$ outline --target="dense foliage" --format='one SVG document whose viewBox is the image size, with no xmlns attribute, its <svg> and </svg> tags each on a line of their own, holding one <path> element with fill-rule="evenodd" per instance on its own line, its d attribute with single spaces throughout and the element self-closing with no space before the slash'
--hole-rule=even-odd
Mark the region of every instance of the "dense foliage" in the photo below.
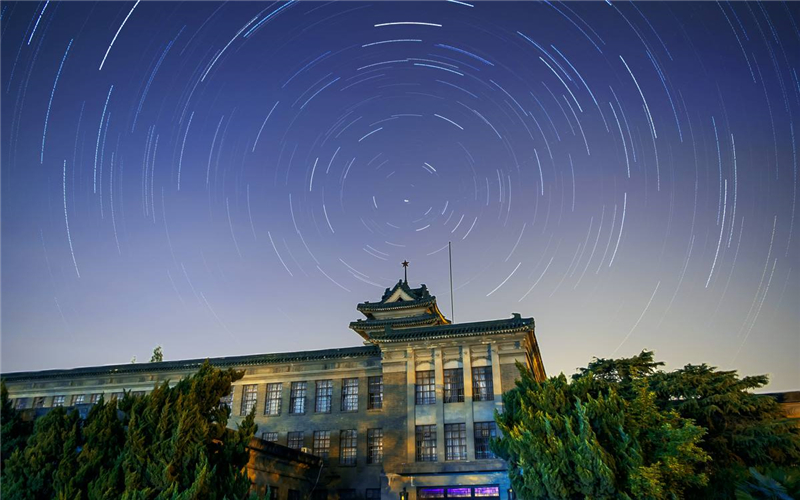
<svg viewBox="0 0 800 500">
<path fill-rule="evenodd" d="M 791 495 L 796 487 L 797 468 L 800 461 L 800 429 L 783 415 L 776 400 L 750 392 L 768 383 L 765 376 L 739 378 L 735 371 L 721 371 L 706 365 L 688 365 L 672 372 L 663 372 L 650 351 L 643 351 L 640 355 L 625 359 L 596 359 L 568 381 L 563 375 L 537 383 L 526 369 L 520 367 L 522 378 L 514 389 L 504 395 L 505 412 L 496 416 L 503 436 L 493 444 L 498 454 L 508 460 L 511 482 L 521 499 L 553 498 L 566 499 L 595 498 L 784 498 L 764 493 L 771 491 Z"/>
<path fill-rule="evenodd" d="M 248 458 L 247 444 L 256 431 L 252 413 L 235 431 L 226 427 L 230 410 L 218 401 L 230 392 L 230 383 L 242 377 L 242 372 L 218 370 L 206 362 L 196 374 L 182 380 L 171 388 L 165 381 L 146 396 L 127 395 L 121 400 L 101 401 L 92 407 L 84 422 L 75 411 L 68 413 L 62 408 L 56 408 L 37 420 L 30 436 L 5 434 L 7 393 L 3 392 L 3 444 L 8 439 L 17 439 L 18 447 L 3 460 L 2 497 L 9 500 L 50 499 L 121 499 L 136 500 L 241 499 L 248 498 L 250 483 L 244 471 Z"/>
</svg>

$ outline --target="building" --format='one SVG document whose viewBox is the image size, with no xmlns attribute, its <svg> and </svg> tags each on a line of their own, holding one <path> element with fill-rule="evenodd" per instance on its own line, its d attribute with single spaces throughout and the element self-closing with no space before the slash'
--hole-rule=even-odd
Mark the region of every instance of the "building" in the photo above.
<svg viewBox="0 0 800 500">
<path fill-rule="evenodd" d="M 502 411 L 502 393 L 512 388 L 518 375 L 517 362 L 525 364 L 539 380 L 546 377 L 535 335 L 533 319 L 514 314 L 508 319 L 454 324 L 444 317 L 425 285 L 413 289 L 402 279 L 393 288 L 387 289 L 379 302 L 363 302 L 356 307 L 366 318 L 351 323 L 349 327 L 362 337 L 364 345 L 349 348 L 217 358 L 209 359 L 214 366 L 245 370 L 225 402 L 232 408 L 231 426 L 255 408 L 260 438 L 268 443 L 250 446 L 261 458 L 252 455 L 248 473 L 259 488 L 270 486 L 275 500 L 381 498 L 412 500 L 421 499 L 473 498 L 505 500 L 511 496 L 505 463 L 492 455 L 488 441 L 495 435 L 494 410 Z M 84 411 L 102 395 L 118 396 L 124 391 L 147 391 L 163 380 L 176 381 L 197 369 L 205 360 L 188 360 L 3 374 L 4 379 L 17 408 L 40 412 L 56 406 L 72 406 Z M 280 468 L 272 467 L 262 453 L 280 455 L 286 464 L 301 464 L 317 478 L 310 484 L 306 476 L 294 478 L 303 489 L 287 489 Z M 320 469 L 308 454 L 322 459 Z M 284 446 L 299 453 L 288 454 Z"/>
</svg>

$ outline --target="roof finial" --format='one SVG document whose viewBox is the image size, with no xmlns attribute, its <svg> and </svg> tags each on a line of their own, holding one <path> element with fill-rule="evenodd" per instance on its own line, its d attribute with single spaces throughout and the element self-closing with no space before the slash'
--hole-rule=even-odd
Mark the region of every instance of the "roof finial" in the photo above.
<svg viewBox="0 0 800 500">
<path fill-rule="evenodd" d="M 405 259 L 402 263 L 402 265 L 404 269 L 404 280 L 406 285 L 408 284 L 407 277 L 407 269 L 409 262 L 406 260 Z"/>
</svg>

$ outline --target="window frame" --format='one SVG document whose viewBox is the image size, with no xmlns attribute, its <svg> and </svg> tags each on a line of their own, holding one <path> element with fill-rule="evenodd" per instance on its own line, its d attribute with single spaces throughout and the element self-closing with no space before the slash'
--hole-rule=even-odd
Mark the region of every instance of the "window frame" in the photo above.
<svg viewBox="0 0 800 500">
<path fill-rule="evenodd" d="M 367 432 L 367 456 L 366 458 L 367 464 L 379 464 L 383 463 L 384 453 L 383 438 L 384 436 L 382 428 L 370 428 Z"/>
<path fill-rule="evenodd" d="M 340 431 L 339 452 L 339 466 L 356 466 L 357 462 L 357 429 L 346 429 Z"/>
<path fill-rule="evenodd" d="M 290 403 L 289 414 L 294 415 L 304 415 L 306 412 L 307 381 L 297 381 L 291 382 L 290 393 Z"/>
<path fill-rule="evenodd" d="M 493 459 L 496 458 L 490 447 L 490 440 L 497 437 L 497 430 L 496 423 L 492 421 L 486 422 L 474 422 L 474 438 L 475 460 Z"/>
<path fill-rule="evenodd" d="M 445 461 L 464 461 L 468 459 L 467 454 L 467 442 L 466 423 L 451 423 L 444 424 L 445 454 Z"/>
<path fill-rule="evenodd" d="M 383 375 L 375 376 L 368 377 L 368 403 L 367 410 L 378 410 L 383 408 L 384 389 L 383 382 Z"/>
<path fill-rule="evenodd" d="M 315 413 L 332 413 L 332 407 L 333 385 L 333 379 L 328 379 L 324 380 L 315 380 L 315 407 L 314 409 Z M 321 403 L 325 403 L 325 406 L 322 406 Z M 321 389 L 324 391 L 321 394 Z"/>
<path fill-rule="evenodd" d="M 262 431 L 261 434 L 261 439 L 264 441 L 268 442 L 277 443 L 278 439 L 278 432 L 266 431 Z M 274 438 L 275 439 L 271 439 L 269 438 Z"/>
<path fill-rule="evenodd" d="M 487 364 L 486 366 L 476 367 L 472 367 L 473 397 L 473 401 L 494 401 L 493 373 L 492 366 Z"/>
<path fill-rule="evenodd" d="M 53 396 L 53 400 L 51 406 L 54 408 L 61 407 L 65 407 L 66 405 L 66 395 L 55 395 L 57 396 Z"/>
<path fill-rule="evenodd" d="M 287 433 L 287 446 L 288 448 L 300 451 L 305 445 L 305 438 L 304 431 L 291 431 Z M 299 443 L 299 446 L 295 446 Z"/>
<path fill-rule="evenodd" d="M 416 462 L 438 462 L 437 447 L 436 424 L 429 424 L 427 425 L 416 425 L 415 430 L 415 456 Z"/>
<path fill-rule="evenodd" d="M 312 440 L 312 454 L 313 454 L 323 459 L 328 459 L 330 454 L 331 434 L 330 430 L 319 430 L 313 431 Z"/>
<path fill-rule="evenodd" d="M 457 368 L 443 369 L 444 381 L 444 403 L 457 403 L 464 402 L 465 398 L 463 367 Z"/>
<path fill-rule="evenodd" d="M 279 416 L 282 411 L 282 396 L 283 386 L 282 382 L 274 382 L 270 383 L 267 383 L 266 389 L 264 411 L 264 416 Z"/>
<path fill-rule="evenodd" d="M 415 373 L 415 405 L 430 405 L 436 403 L 435 384 L 435 370 L 417 370 Z"/>
<path fill-rule="evenodd" d="M 357 412 L 359 406 L 358 402 L 359 390 L 359 378 L 342 378 L 341 405 L 341 412 Z"/>
<path fill-rule="evenodd" d="M 242 386 L 242 397 L 240 405 L 240 416 L 246 416 L 257 406 L 258 384 L 247 384 Z"/>
</svg>

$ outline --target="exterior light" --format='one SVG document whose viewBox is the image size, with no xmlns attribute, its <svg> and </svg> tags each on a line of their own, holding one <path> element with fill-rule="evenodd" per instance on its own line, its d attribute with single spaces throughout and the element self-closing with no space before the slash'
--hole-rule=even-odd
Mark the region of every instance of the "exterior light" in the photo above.
<svg viewBox="0 0 800 500">
<path fill-rule="evenodd" d="M 400 494 L 400 500 L 408 500 L 408 493 L 405 486 Z"/>
<path fill-rule="evenodd" d="M 513 488 L 509 488 L 507 491 L 508 496 L 508 500 L 515 500 L 516 498 Z"/>
</svg>

